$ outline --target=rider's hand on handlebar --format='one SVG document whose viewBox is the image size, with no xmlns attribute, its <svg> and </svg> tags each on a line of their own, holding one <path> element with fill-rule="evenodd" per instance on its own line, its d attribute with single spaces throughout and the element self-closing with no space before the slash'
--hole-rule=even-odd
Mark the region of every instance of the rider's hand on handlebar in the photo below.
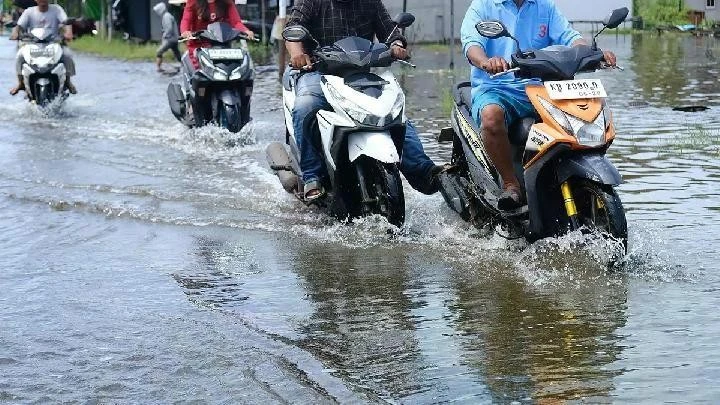
<svg viewBox="0 0 720 405">
<path fill-rule="evenodd" d="M 304 53 L 295 55 L 291 55 L 291 59 L 290 64 L 294 69 L 303 70 L 310 70 L 313 64 L 311 60 L 310 56 Z"/>
<path fill-rule="evenodd" d="M 409 53 L 406 48 L 404 48 L 401 44 L 395 43 L 394 42 L 391 46 L 391 54 L 394 59 L 401 60 L 405 60 L 409 59 Z"/>
<path fill-rule="evenodd" d="M 617 66 L 617 59 L 614 53 L 610 51 L 603 51 L 604 55 L 605 62 L 610 66 L 613 67 Z"/>
<path fill-rule="evenodd" d="M 255 33 L 253 31 L 249 30 L 247 32 L 246 30 L 244 34 L 248 37 L 249 40 L 254 41 L 255 39 Z"/>
<path fill-rule="evenodd" d="M 488 73 L 491 74 L 496 74 L 504 72 L 510 69 L 508 62 L 504 58 L 498 57 L 493 57 L 482 63 L 480 67 Z"/>
<path fill-rule="evenodd" d="M 190 31 L 186 31 L 182 33 L 181 32 L 181 37 L 185 39 L 189 38 L 193 36 L 193 33 Z"/>
</svg>

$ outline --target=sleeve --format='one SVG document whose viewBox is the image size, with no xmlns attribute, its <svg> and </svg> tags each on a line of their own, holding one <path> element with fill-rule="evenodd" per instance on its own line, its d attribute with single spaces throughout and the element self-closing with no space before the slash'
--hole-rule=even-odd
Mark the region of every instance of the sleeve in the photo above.
<svg viewBox="0 0 720 405">
<path fill-rule="evenodd" d="M 286 25 L 288 26 L 299 25 L 309 29 L 311 20 L 315 13 L 315 0 L 296 0 L 291 12 L 288 20 Z"/>
<path fill-rule="evenodd" d="M 403 44 L 403 46 L 407 46 L 407 39 L 401 35 L 399 31 L 393 32 L 396 25 L 390 16 L 386 8 L 381 0 L 377 0 L 376 5 L 376 14 L 374 24 L 374 28 L 375 34 L 380 42 L 384 42 L 388 39 L 390 43 L 399 39 Z M 390 37 L 391 33 L 393 37 Z"/>
<path fill-rule="evenodd" d="M 195 0 L 188 0 L 184 8 L 180 26 L 180 30 L 182 34 L 182 32 L 193 31 L 194 23 L 194 16 Z"/>
<path fill-rule="evenodd" d="M 228 1 L 228 23 L 234 28 L 242 32 L 246 32 L 250 30 L 244 25 L 235 5 L 233 1 Z"/>
<path fill-rule="evenodd" d="M 58 22 L 61 24 L 62 24 L 66 22 L 68 18 L 66 13 L 64 9 L 60 6 L 56 6 Z"/>
<path fill-rule="evenodd" d="M 21 15 L 16 24 L 24 30 L 27 30 L 27 28 L 29 21 L 29 13 L 30 9 L 26 9 Z"/>
<path fill-rule="evenodd" d="M 576 41 L 582 38 L 581 34 L 573 28 L 566 18 L 557 8 L 553 3 L 552 5 L 549 26 L 549 33 L 550 39 L 553 45 L 560 45 L 571 46 Z"/>
<path fill-rule="evenodd" d="M 479 46 L 485 49 L 489 40 L 478 33 L 476 29 L 476 24 L 486 19 L 485 17 L 485 13 L 480 0 L 474 0 L 465 15 L 461 28 L 461 39 L 463 47 L 463 54 L 467 57 L 468 50 L 473 46 Z"/>
</svg>

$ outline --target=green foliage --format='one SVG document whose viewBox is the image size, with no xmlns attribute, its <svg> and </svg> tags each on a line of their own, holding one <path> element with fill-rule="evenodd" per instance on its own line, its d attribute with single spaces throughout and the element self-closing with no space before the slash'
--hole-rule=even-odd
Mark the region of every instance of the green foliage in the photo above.
<svg viewBox="0 0 720 405">
<path fill-rule="evenodd" d="M 636 14 L 642 17 L 645 23 L 646 27 L 654 27 L 664 25 L 675 25 L 688 23 L 688 9 L 683 0 L 634 0 L 633 4 L 636 10 Z"/>
</svg>

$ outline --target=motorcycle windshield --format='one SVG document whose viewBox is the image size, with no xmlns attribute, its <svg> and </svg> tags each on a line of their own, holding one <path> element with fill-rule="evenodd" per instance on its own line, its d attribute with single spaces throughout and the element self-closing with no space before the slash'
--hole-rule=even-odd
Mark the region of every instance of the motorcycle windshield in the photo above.
<svg viewBox="0 0 720 405">
<path fill-rule="evenodd" d="M 539 79 L 544 81 L 561 80 L 572 80 L 578 72 L 593 71 L 599 69 L 604 58 L 603 52 L 586 45 L 572 47 L 562 46 L 552 46 L 541 50 L 533 51 L 531 57 L 523 57 L 513 56 L 513 64 L 521 69 L 515 77 Z"/>
<path fill-rule="evenodd" d="M 331 46 L 321 48 L 317 52 L 321 65 L 319 70 L 325 73 L 336 73 L 345 71 L 362 70 L 368 70 L 373 67 L 388 67 L 392 62 L 392 57 L 389 49 L 387 45 L 380 43 L 374 43 L 366 39 L 358 37 L 348 37 L 338 41 Z"/>
<path fill-rule="evenodd" d="M 220 43 L 222 44 L 230 42 L 236 39 L 240 36 L 240 32 L 234 29 L 228 24 L 224 22 L 217 22 L 209 25 L 205 31 L 201 35 L 202 38 L 210 41 L 216 43 Z"/>
<path fill-rule="evenodd" d="M 45 28 L 33 28 L 30 32 L 31 35 L 35 40 L 40 41 L 46 42 L 52 40 L 55 35 L 55 34 L 52 30 Z"/>
</svg>

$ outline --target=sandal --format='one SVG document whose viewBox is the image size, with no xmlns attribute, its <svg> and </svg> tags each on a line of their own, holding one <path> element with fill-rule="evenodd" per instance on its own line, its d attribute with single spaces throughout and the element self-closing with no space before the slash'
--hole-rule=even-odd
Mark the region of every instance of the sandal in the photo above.
<svg viewBox="0 0 720 405">
<path fill-rule="evenodd" d="M 319 180 L 313 180 L 304 184 L 304 198 L 307 203 L 312 202 L 316 200 L 325 196 L 325 191 L 321 184 Z"/>
<path fill-rule="evenodd" d="M 511 211 L 520 208 L 525 205 L 525 204 L 521 189 L 517 187 L 512 186 L 505 189 L 501 195 L 498 201 L 498 209 L 505 211 Z"/>
<path fill-rule="evenodd" d="M 15 87 L 10 90 L 10 95 L 13 96 L 17 95 L 21 90 L 25 90 L 25 88 L 24 84 L 22 84 Z"/>
</svg>

